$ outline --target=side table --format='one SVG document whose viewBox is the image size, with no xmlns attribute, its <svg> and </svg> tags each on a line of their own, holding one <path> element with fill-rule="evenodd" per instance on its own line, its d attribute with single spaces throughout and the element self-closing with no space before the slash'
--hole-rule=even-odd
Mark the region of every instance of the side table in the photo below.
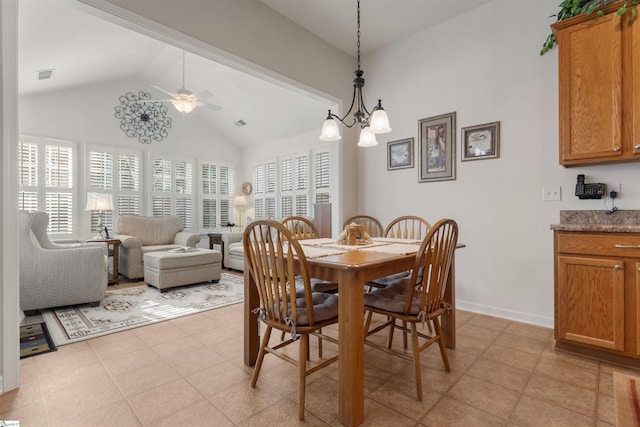
<svg viewBox="0 0 640 427">
<path fill-rule="evenodd" d="M 222 238 L 223 233 L 208 233 L 209 241 L 209 249 L 213 249 L 214 244 L 216 244 L 220 245 L 222 257 L 221 262 L 221 267 L 223 268 L 225 267 L 224 262 L 224 242 Z"/>
<path fill-rule="evenodd" d="M 121 241 L 117 239 L 95 239 L 91 240 L 87 240 L 87 242 L 102 242 L 107 244 L 108 250 L 108 256 L 112 258 L 112 270 L 109 274 L 108 283 L 109 285 L 118 284 L 120 280 L 119 277 L 119 248 Z"/>
</svg>

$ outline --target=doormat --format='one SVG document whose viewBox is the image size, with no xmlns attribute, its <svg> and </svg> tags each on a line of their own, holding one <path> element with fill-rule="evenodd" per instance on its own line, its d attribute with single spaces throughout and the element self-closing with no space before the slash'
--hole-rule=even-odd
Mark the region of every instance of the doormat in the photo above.
<svg viewBox="0 0 640 427">
<path fill-rule="evenodd" d="M 613 372 L 615 410 L 616 412 L 616 425 L 619 427 L 636 427 L 640 426 L 640 377 L 633 376 L 620 372 Z"/>
<path fill-rule="evenodd" d="M 20 359 L 22 359 L 58 350 L 52 339 L 47 328 L 46 323 L 42 323 L 20 326 Z"/>
<path fill-rule="evenodd" d="M 59 346 L 151 324 L 226 306 L 242 302 L 244 297 L 244 277 L 222 272 L 219 283 L 206 282 L 198 284 L 177 287 L 160 292 L 157 288 L 145 285 L 131 288 L 108 291 L 98 307 L 92 307 L 87 304 L 57 308 L 41 312 L 43 317 L 49 328 L 55 344 Z"/>
</svg>

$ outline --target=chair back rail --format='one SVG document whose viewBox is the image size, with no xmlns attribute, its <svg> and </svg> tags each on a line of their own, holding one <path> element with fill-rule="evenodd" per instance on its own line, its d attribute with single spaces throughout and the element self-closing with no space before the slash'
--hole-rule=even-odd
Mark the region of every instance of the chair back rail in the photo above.
<svg viewBox="0 0 640 427">
<path fill-rule="evenodd" d="M 409 314 L 415 296 L 420 296 L 420 310 L 429 318 L 444 310 L 443 300 L 454 254 L 458 238 L 458 230 L 457 223 L 450 219 L 444 219 L 437 222 L 429 231 L 417 253 L 405 304 L 405 314 Z"/>
<path fill-rule="evenodd" d="M 381 223 L 375 218 L 371 216 L 365 215 L 358 215 L 350 218 L 345 221 L 343 225 L 343 229 L 348 225 L 354 223 L 364 226 L 367 233 L 370 237 L 383 237 L 383 227 Z"/>
<path fill-rule="evenodd" d="M 299 240 L 320 238 L 320 236 L 318 231 L 312 221 L 307 218 L 299 216 L 290 216 L 282 220 L 282 224 L 288 229 L 294 238 Z"/>
<path fill-rule="evenodd" d="M 288 329 L 287 321 L 297 318 L 296 293 L 296 279 L 295 256 L 299 265 L 299 274 L 298 285 L 303 284 L 306 302 L 305 306 L 310 326 L 314 325 L 313 314 L 312 294 L 306 258 L 297 240 L 282 224 L 272 220 L 259 220 L 251 223 L 245 231 L 244 242 L 244 249 L 250 271 L 256 284 L 260 300 L 262 312 L 267 321 L 280 324 L 282 328 Z"/>
<path fill-rule="evenodd" d="M 392 238 L 415 239 L 423 239 L 427 234 L 431 227 L 430 223 L 421 217 L 415 216 L 401 216 L 391 221 L 384 231 L 384 236 Z"/>
</svg>

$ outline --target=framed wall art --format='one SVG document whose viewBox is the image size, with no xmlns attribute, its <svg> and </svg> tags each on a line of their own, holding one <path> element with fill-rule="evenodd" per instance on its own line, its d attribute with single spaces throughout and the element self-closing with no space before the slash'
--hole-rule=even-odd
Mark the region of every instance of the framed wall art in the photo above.
<svg viewBox="0 0 640 427">
<path fill-rule="evenodd" d="M 419 120 L 419 146 L 420 150 L 419 155 L 419 182 L 424 182 L 448 180 L 455 180 L 455 165 L 456 161 L 455 157 L 456 137 L 456 112 L 446 114 Z"/>
<path fill-rule="evenodd" d="M 387 169 L 392 170 L 410 168 L 414 168 L 414 138 L 408 138 L 402 140 L 387 142 L 387 156 L 388 158 Z"/>
<path fill-rule="evenodd" d="M 500 122 L 493 122 L 484 124 L 462 128 L 462 161 L 496 158 L 499 158 L 500 128 Z"/>
</svg>

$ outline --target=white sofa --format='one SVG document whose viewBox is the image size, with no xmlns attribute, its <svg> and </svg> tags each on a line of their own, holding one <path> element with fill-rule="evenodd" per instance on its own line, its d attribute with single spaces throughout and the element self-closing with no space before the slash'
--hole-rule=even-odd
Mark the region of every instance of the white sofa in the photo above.
<svg viewBox="0 0 640 427">
<path fill-rule="evenodd" d="M 195 247 L 200 240 L 199 234 L 185 231 L 181 219 L 177 216 L 155 217 L 149 217 L 133 215 L 119 215 L 116 219 L 114 226 L 115 238 L 121 241 L 119 253 L 119 272 L 130 279 L 142 279 L 144 275 L 144 254 L 159 251 L 166 251 L 170 249 L 181 247 Z"/>
<path fill-rule="evenodd" d="M 59 245 L 51 242 L 47 234 L 48 214 L 44 212 L 35 212 L 19 211 L 19 255 L 20 277 L 20 308 L 29 315 L 39 309 L 87 303 L 95 306 L 104 298 L 108 282 L 107 259 L 107 245 L 103 243 L 95 243 Z"/>
</svg>

